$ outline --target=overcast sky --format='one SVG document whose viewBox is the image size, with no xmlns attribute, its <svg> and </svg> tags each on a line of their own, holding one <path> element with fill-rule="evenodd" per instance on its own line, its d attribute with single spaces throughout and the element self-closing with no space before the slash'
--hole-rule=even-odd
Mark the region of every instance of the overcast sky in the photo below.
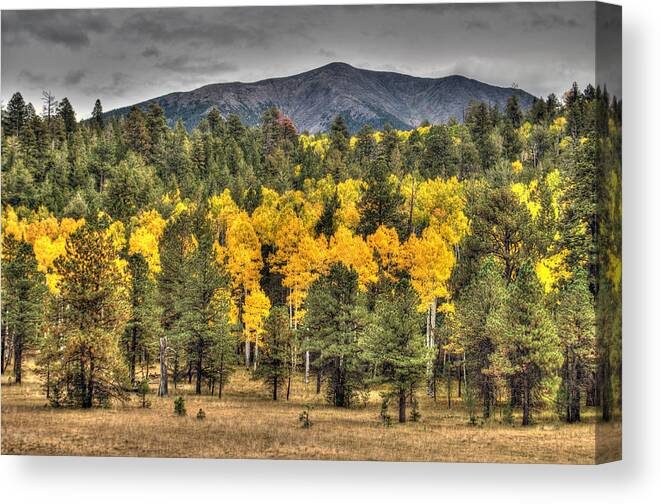
<svg viewBox="0 0 661 504">
<path fill-rule="evenodd" d="M 193 89 L 212 82 L 250 81 L 302 72 L 337 60 L 359 67 L 432 77 L 460 74 L 496 85 L 508 86 L 514 83 L 534 95 L 560 94 L 576 80 L 582 87 L 594 80 L 595 23 L 594 3 L 453 4 L 394 6 L 341 6 L 85 10 L 53 11 L 2 11 L 2 97 L 4 104 L 17 89 L 40 110 L 41 89 L 49 89 L 59 98 L 68 96 L 80 118 L 88 116 L 98 96 L 107 110 L 173 92 Z"/>
</svg>

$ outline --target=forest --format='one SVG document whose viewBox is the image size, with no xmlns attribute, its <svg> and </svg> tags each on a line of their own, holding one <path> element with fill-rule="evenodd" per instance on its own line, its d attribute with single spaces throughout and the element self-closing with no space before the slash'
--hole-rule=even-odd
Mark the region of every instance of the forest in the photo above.
<svg viewBox="0 0 661 504">
<path fill-rule="evenodd" d="M 375 420 L 383 426 L 425 421 L 432 408 L 450 408 L 460 397 L 463 424 L 533 425 L 544 415 L 568 423 L 580 422 L 588 408 L 605 422 L 620 415 L 621 402 L 621 102 L 599 87 L 574 85 L 560 98 L 537 99 L 529 110 L 522 110 L 513 95 L 503 110 L 477 101 L 448 124 L 422 124 L 410 131 L 364 127 L 353 134 L 340 116 L 324 134 L 301 132 L 278 108 L 267 109 L 259 127 L 245 127 L 238 116 L 224 117 L 214 108 L 192 132 L 179 123 L 169 125 L 159 105 L 132 109 L 126 117 L 107 119 L 98 99 L 88 119 L 79 121 L 69 100 L 44 92 L 42 114 L 16 92 L 2 111 L 2 388 L 20 386 L 28 364 L 38 378 L 41 396 L 52 409 L 114 408 L 129 402 L 149 406 L 148 398 L 169 397 L 169 405 L 184 389 L 222 403 L 234 379 L 244 379 L 267 400 L 288 403 L 294 383 L 300 382 L 331 408 L 358 412 L 378 392 Z M 314 411 L 300 414 L 303 427 L 313 425 Z"/>
</svg>

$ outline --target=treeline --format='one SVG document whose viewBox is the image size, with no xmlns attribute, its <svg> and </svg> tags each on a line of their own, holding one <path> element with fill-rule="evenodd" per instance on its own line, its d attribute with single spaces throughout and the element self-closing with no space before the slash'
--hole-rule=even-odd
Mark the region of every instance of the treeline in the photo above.
<svg viewBox="0 0 661 504">
<path fill-rule="evenodd" d="M 46 93 L 41 117 L 16 93 L 2 112 L 3 242 L 2 372 L 13 362 L 13 379 L 19 383 L 26 352 L 34 355 L 51 404 L 89 407 L 123 397 L 158 375 L 160 396 L 184 381 L 195 384 L 195 392 L 221 395 L 235 368 L 242 364 L 267 385 L 273 398 L 289 397 L 292 379 L 299 371 L 337 407 L 356 406 L 370 386 L 385 386 L 384 405 L 395 397 L 401 421 L 419 416 L 416 393 L 442 394 L 440 385 L 456 382 L 474 420 L 478 401 L 484 418 L 492 417 L 495 406 L 521 410 L 526 425 L 537 408 L 553 408 L 568 421 L 579 421 L 582 405 L 601 406 L 603 419 L 610 419 L 620 403 L 621 163 L 621 103 L 599 88 L 573 86 L 560 101 L 553 95 L 523 112 L 513 96 L 503 111 L 483 103 L 472 104 L 463 123 L 423 124 L 411 131 L 362 129 L 353 137 L 341 116 L 324 135 L 299 134 L 291 121 L 275 108 L 264 113 L 261 126 L 247 129 L 236 115 L 224 118 L 213 108 L 197 129 L 187 132 L 179 122 L 171 129 L 157 104 L 106 122 L 98 99 L 90 119 L 79 123 L 69 102 Z"/>
</svg>

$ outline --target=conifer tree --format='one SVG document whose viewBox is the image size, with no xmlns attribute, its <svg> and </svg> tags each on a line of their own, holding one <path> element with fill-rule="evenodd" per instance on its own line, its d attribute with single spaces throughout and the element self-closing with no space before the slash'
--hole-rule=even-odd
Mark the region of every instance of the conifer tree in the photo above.
<svg viewBox="0 0 661 504">
<path fill-rule="evenodd" d="M 388 384 L 392 394 L 398 398 L 399 418 L 400 423 L 406 422 L 406 411 L 407 397 L 422 380 L 424 382 L 427 358 L 421 320 L 417 310 L 418 298 L 407 280 L 400 280 L 392 288 L 385 291 L 377 301 L 375 311 L 375 320 L 360 342 L 365 359 L 375 367 L 378 381 Z"/>
<path fill-rule="evenodd" d="M 581 386 L 586 380 L 594 365 L 595 353 L 595 312 L 590 293 L 587 275 L 584 270 L 579 270 L 574 274 L 574 278 L 564 290 L 557 311 L 557 321 L 558 333 L 564 361 L 562 367 L 562 386 L 560 392 L 560 404 L 564 410 L 566 421 L 570 423 L 580 421 L 581 395 Z"/>
<path fill-rule="evenodd" d="M 49 376 L 54 389 L 60 391 L 52 398 L 57 401 L 62 398 L 65 403 L 85 408 L 106 404 L 114 397 L 123 397 L 127 373 L 119 352 L 119 338 L 123 331 L 129 315 L 125 277 L 111 238 L 101 231 L 96 231 L 85 225 L 81 227 L 68 238 L 64 255 L 55 260 L 55 271 L 58 276 L 57 286 L 59 294 L 50 324 L 49 338 L 53 339 L 51 359 L 55 365 Z"/>
<path fill-rule="evenodd" d="M 9 235 L 3 234 L 2 245 L 2 313 L 4 334 L 3 339 L 4 348 L 10 347 L 4 339 L 10 334 L 12 339 L 14 381 L 19 385 L 22 381 L 22 366 L 25 353 L 36 346 L 43 318 L 43 311 L 46 292 L 44 277 L 38 270 L 32 247 L 28 242 L 20 241 Z"/>
<path fill-rule="evenodd" d="M 505 315 L 498 323 L 496 333 L 496 351 L 491 359 L 495 372 L 514 378 L 519 385 L 518 390 L 513 388 L 512 393 L 520 391 L 522 395 L 521 402 L 523 410 L 522 425 L 530 425 L 532 418 L 532 409 L 536 403 L 543 382 L 553 375 L 562 362 L 562 355 L 560 351 L 560 342 L 554 325 L 544 303 L 542 288 L 530 261 L 526 261 L 519 270 L 515 281 L 509 286 Z"/>
<path fill-rule="evenodd" d="M 489 418 L 496 398 L 496 384 L 493 374 L 489 369 L 492 357 L 496 349 L 497 337 L 495 333 L 499 328 L 500 321 L 504 314 L 504 305 L 506 301 L 506 289 L 502 274 L 494 259 L 490 257 L 485 262 L 473 280 L 460 295 L 456 303 L 456 334 L 453 339 L 456 343 L 465 353 L 467 373 L 472 387 L 478 391 L 482 404 L 484 418 Z"/>
<path fill-rule="evenodd" d="M 357 389 L 361 387 L 364 379 L 358 343 L 367 323 L 366 310 L 360 305 L 358 287 L 358 274 L 341 264 L 337 263 L 331 266 L 328 276 L 321 277 L 312 286 L 306 301 L 306 311 L 303 329 L 309 332 L 308 350 L 318 356 L 314 365 L 321 368 L 328 384 L 327 396 L 330 403 L 339 407 L 350 407 Z"/>
<path fill-rule="evenodd" d="M 103 111 L 100 99 L 96 99 L 92 113 L 91 117 L 91 121 L 94 127 L 97 131 L 101 131 L 104 129 L 105 123 L 103 115 Z"/>
<path fill-rule="evenodd" d="M 376 160 L 372 165 L 369 173 L 366 178 L 367 187 L 363 193 L 359 204 L 360 220 L 358 230 L 363 237 L 372 234 L 382 225 L 399 230 L 403 230 L 404 217 L 401 211 L 403 198 L 395 184 L 388 177 L 388 166 L 383 160 Z"/>
</svg>

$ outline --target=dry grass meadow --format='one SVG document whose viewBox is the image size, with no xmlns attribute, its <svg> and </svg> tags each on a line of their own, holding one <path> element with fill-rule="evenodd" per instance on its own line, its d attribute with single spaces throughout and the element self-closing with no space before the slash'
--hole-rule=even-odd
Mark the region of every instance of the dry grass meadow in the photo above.
<svg viewBox="0 0 661 504">
<path fill-rule="evenodd" d="M 210 396 L 195 396 L 188 387 L 180 387 L 177 392 L 185 397 L 188 416 L 180 417 L 173 413 L 173 398 L 150 397 L 151 408 L 143 409 L 137 396 L 112 408 L 87 410 L 55 409 L 48 406 L 34 374 L 29 371 L 22 386 L 8 384 L 6 376 L 2 380 L 2 454 L 238 458 L 368 460 L 590 464 L 595 462 L 595 413 L 588 411 L 584 422 L 577 425 L 567 425 L 551 418 L 538 417 L 538 424 L 527 428 L 503 425 L 497 420 L 481 426 L 470 426 L 459 399 L 448 409 L 445 401 L 420 397 L 422 419 L 418 422 L 384 428 L 379 421 L 380 400 L 377 392 L 373 392 L 366 407 L 349 410 L 336 409 L 326 404 L 321 396 L 315 396 L 313 384 L 296 383 L 290 401 L 271 402 L 266 388 L 260 382 L 252 381 L 244 371 L 235 374 L 222 401 Z M 313 405 L 310 415 L 313 425 L 309 430 L 300 428 L 298 417 L 305 404 Z M 613 444 L 598 457 L 615 458 L 619 445 Z M 199 407 L 207 413 L 204 420 L 195 419 Z"/>
</svg>

